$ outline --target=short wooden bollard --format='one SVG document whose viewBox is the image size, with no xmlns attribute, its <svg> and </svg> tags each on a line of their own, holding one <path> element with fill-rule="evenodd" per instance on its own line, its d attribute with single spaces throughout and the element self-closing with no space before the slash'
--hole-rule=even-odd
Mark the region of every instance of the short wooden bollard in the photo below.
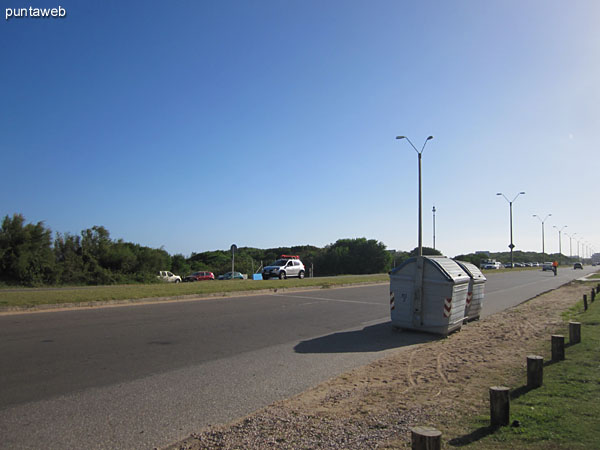
<svg viewBox="0 0 600 450">
<path fill-rule="evenodd" d="M 441 439 L 442 433 L 436 429 L 431 427 L 418 426 L 411 428 L 412 450 L 441 450 Z"/>
<path fill-rule="evenodd" d="M 508 387 L 500 386 L 494 386 L 489 388 L 490 398 L 490 420 L 492 426 L 505 426 L 509 425 L 510 405 L 510 401 L 509 394 L 510 390 Z"/>
<path fill-rule="evenodd" d="M 569 322 L 569 344 L 573 344 L 581 342 L 581 323 L 577 322 Z"/>
<path fill-rule="evenodd" d="M 594 302 L 595 300 L 595 296 L 596 294 L 594 289 L 592 289 L 591 292 L 591 302 Z"/>
<path fill-rule="evenodd" d="M 583 296 L 584 311 L 587 311 L 588 307 L 587 299 L 587 295 L 585 293 Z"/>
<path fill-rule="evenodd" d="M 527 388 L 534 388 L 541 387 L 543 383 L 543 357 L 535 355 L 527 355 Z"/>
<path fill-rule="evenodd" d="M 564 335 L 551 335 L 551 345 L 552 361 L 560 361 L 565 359 Z"/>
</svg>

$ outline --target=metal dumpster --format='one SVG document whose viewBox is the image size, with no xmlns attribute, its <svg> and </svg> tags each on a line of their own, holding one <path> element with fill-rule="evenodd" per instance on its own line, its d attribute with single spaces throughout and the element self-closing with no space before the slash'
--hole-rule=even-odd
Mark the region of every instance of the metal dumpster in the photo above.
<svg viewBox="0 0 600 450">
<path fill-rule="evenodd" d="M 465 307 L 465 322 L 478 319 L 480 318 L 484 296 L 486 278 L 478 267 L 468 262 L 460 261 L 456 261 L 466 272 L 469 275 L 470 279 L 467 297 Z"/>
<path fill-rule="evenodd" d="M 465 308 L 470 278 L 463 268 L 450 258 L 435 256 L 423 256 L 410 258 L 390 272 L 390 297 L 391 319 L 392 325 L 397 328 L 419 330 L 444 335 L 461 328 L 465 315 Z"/>
</svg>

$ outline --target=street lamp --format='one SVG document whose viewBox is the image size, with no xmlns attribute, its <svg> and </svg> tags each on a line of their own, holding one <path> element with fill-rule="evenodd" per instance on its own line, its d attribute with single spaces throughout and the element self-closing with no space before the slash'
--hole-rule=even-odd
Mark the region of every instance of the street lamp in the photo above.
<svg viewBox="0 0 600 450">
<path fill-rule="evenodd" d="M 512 205 L 519 195 L 523 195 L 526 193 L 524 192 L 519 192 L 513 199 L 512 201 L 507 198 L 503 193 L 498 193 L 495 195 L 502 196 L 503 196 L 509 204 L 510 212 L 510 242 L 509 249 L 510 247 L 511 264 L 511 268 L 515 267 L 514 266 L 513 253 L 514 246 L 515 247 L 513 243 L 513 229 L 512 222 L 513 224 L 512 215 Z"/>
<path fill-rule="evenodd" d="M 559 229 L 555 224 L 553 227 L 554 229 L 555 227 L 558 231 L 559 235 L 559 255 L 562 255 L 562 250 L 561 245 L 562 241 L 561 236 L 562 230 L 568 226 L 566 225 Z"/>
<path fill-rule="evenodd" d="M 420 152 L 413 144 L 408 137 L 404 136 L 397 136 L 396 139 L 406 139 L 413 148 L 418 154 L 418 257 L 422 256 L 422 199 L 421 176 L 421 164 L 422 154 L 426 145 L 429 140 L 433 139 L 433 136 L 428 136 L 425 141 Z"/>
<path fill-rule="evenodd" d="M 570 258 L 572 258 L 572 235 L 565 233 L 566 236 L 569 237 L 570 249 Z"/>
<path fill-rule="evenodd" d="M 433 216 L 433 247 L 434 251 L 436 249 L 435 236 L 435 230 L 436 232 L 435 223 L 435 219 L 436 209 L 434 205 L 432 210 Z"/>
<path fill-rule="evenodd" d="M 577 238 L 576 237 L 578 233 L 574 233 L 570 236 L 576 241 L 577 241 Z M 578 247 L 577 250 L 577 254 L 574 256 L 578 257 L 579 256 L 578 253 Z"/>
<path fill-rule="evenodd" d="M 540 221 L 541 222 L 542 236 L 542 254 L 545 254 L 545 245 L 544 230 L 544 226 L 545 222 L 548 218 L 549 217 L 553 215 L 548 213 L 544 219 L 541 219 L 541 217 L 535 214 L 534 213 L 533 217 L 537 217 Z"/>
</svg>

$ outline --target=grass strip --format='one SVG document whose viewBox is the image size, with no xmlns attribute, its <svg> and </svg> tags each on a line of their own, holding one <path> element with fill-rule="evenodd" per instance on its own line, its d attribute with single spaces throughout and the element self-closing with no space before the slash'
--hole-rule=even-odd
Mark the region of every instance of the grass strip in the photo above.
<svg viewBox="0 0 600 450">
<path fill-rule="evenodd" d="M 185 298 L 185 296 L 212 296 L 223 294 L 249 292 L 261 290 L 308 287 L 323 288 L 364 283 L 388 282 L 390 277 L 386 274 L 375 274 L 373 275 L 354 275 L 297 279 L 259 281 L 247 280 L 208 281 L 186 283 L 157 283 L 141 285 L 127 285 L 57 288 L 4 289 L 0 291 L 0 309 L 27 308 L 50 304 L 70 304 L 134 299 L 155 298 Z"/>
<path fill-rule="evenodd" d="M 591 303 L 587 312 L 583 312 L 583 304 L 581 301 L 563 315 L 566 319 L 582 323 L 582 338 L 580 343 L 570 345 L 567 323 L 561 334 L 565 335 L 565 348 L 566 360 L 554 363 L 550 361 L 549 342 L 544 343 L 544 350 L 538 353 L 544 355 L 545 361 L 543 386 L 537 389 L 529 390 L 523 388 L 511 390 L 512 396 L 510 407 L 510 422 L 518 421 L 518 426 L 502 427 L 468 446 L 483 449 L 517 448 L 540 449 L 583 449 L 600 448 L 600 428 L 597 423 L 600 412 L 600 302 Z M 478 417 L 474 427 L 484 430 L 489 424 L 489 415 Z M 514 394 L 523 391 L 522 395 Z"/>
</svg>

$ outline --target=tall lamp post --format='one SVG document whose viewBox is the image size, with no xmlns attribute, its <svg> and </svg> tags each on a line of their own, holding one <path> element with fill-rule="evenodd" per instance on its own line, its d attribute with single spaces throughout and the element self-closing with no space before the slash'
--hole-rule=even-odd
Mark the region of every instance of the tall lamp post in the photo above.
<svg viewBox="0 0 600 450">
<path fill-rule="evenodd" d="M 436 226 L 435 219 L 436 215 L 436 209 L 434 205 L 432 209 L 433 217 L 433 248 L 435 251 L 436 247 L 435 236 Z"/>
<path fill-rule="evenodd" d="M 553 215 L 548 213 L 544 219 L 541 219 L 541 217 L 535 214 L 534 213 L 533 217 L 537 217 L 540 222 L 541 222 L 542 236 L 542 254 L 545 254 L 545 245 L 544 230 L 544 226 L 545 222 L 548 218 L 549 217 Z"/>
<path fill-rule="evenodd" d="M 513 251 L 514 247 L 513 238 L 513 227 L 512 210 L 512 206 L 515 201 L 519 195 L 523 195 L 526 193 L 524 192 L 519 192 L 513 199 L 512 201 L 507 198 L 503 193 L 497 193 L 498 196 L 503 196 L 509 204 L 510 214 L 510 244 L 509 246 L 510 250 L 511 264 L 511 268 L 515 267 L 514 266 Z"/>
<path fill-rule="evenodd" d="M 422 194 L 421 171 L 421 164 L 422 154 L 426 145 L 429 140 L 433 139 L 433 136 L 428 136 L 425 141 L 420 152 L 416 147 L 415 147 L 408 137 L 404 136 L 397 136 L 396 139 L 406 139 L 416 152 L 418 155 L 418 257 L 422 256 Z"/>
<path fill-rule="evenodd" d="M 564 233 L 568 238 L 569 236 L 570 250 L 570 258 L 572 258 L 572 235 L 565 233 Z"/>
<path fill-rule="evenodd" d="M 416 152 L 418 155 L 418 246 L 417 250 L 415 284 L 413 310 L 413 323 L 416 325 L 423 325 L 424 320 L 422 304 L 423 290 L 423 267 L 424 265 L 422 247 L 422 194 L 421 171 L 421 164 L 422 154 L 426 145 L 429 140 L 433 139 L 433 136 L 428 136 L 419 152 L 407 136 L 397 136 L 396 139 L 406 139 Z"/>
<path fill-rule="evenodd" d="M 555 225 L 552 227 L 555 228 L 558 230 L 559 238 L 559 255 L 562 255 L 562 241 L 561 236 L 562 230 L 568 226 L 566 225 L 561 228 L 559 228 Z"/>
</svg>

